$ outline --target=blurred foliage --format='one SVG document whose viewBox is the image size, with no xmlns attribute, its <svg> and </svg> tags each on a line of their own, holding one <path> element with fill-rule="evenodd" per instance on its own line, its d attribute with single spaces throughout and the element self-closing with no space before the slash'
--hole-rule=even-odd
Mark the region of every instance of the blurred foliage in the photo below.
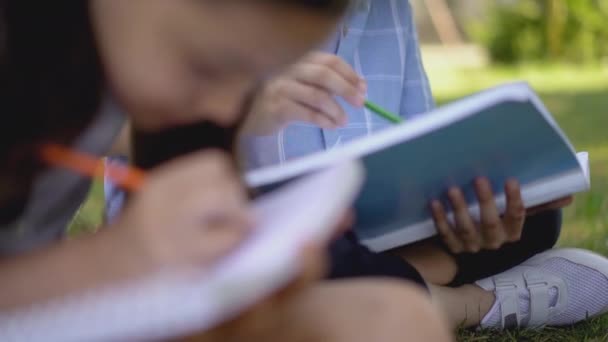
<svg viewBox="0 0 608 342">
<path fill-rule="evenodd" d="M 608 58 L 608 0 L 504 0 L 487 2 L 487 14 L 481 19 L 472 22 L 467 29 L 474 40 L 486 47 L 493 61 L 498 63 L 513 64 L 525 61 L 555 61 L 581 63 L 592 63 L 605 62 Z"/>
</svg>

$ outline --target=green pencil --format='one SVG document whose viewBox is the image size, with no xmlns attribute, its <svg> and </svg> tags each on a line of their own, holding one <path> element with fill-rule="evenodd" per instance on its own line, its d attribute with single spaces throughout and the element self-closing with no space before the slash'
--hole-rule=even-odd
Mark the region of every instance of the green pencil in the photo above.
<svg viewBox="0 0 608 342">
<path fill-rule="evenodd" d="M 398 124 L 403 122 L 402 118 L 384 109 L 376 104 L 373 103 L 366 99 L 365 103 L 365 107 L 375 113 L 389 121 L 395 124 Z"/>
</svg>

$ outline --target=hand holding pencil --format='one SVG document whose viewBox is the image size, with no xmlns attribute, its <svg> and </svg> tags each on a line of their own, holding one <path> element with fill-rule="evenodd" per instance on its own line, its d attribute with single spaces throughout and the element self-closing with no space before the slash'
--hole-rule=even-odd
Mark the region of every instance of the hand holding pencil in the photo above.
<svg viewBox="0 0 608 342">
<path fill-rule="evenodd" d="M 350 105 L 359 108 L 365 107 L 373 113 L 393 123 L 399 123 L 403 120 L 397 115 L 393 114 L 376 104 L 366 100 L 367 94 L 367 84 L 348 63 L 336 55 L 320 52 L 314 52 L 297 63 L 282 74 L 266 82 L 255 97 L 249 117 L 244 127 L 244 133 L 252 135 L 271 134 L 294 122 L 307 122 L 325 129 L 333 129 L 341 127 L 348 123 L 348 115 L 337 99 L 340 98 Z"/>
<path fill-rule="evenodd" d="M 60 145 L 50 143 L 41 147 L 40 158 L 49 165 L 65 169 L 93 179 L 102 179 L 106 177 L 119 186 L 131 193 L 131 200 L 126 212 L 118 221 L 118 225 L 126 225 L 124 232 L 137 233 L 127 235 L 134 238 L 133 249 L 154 267 L 175 267 L 191 265 L 202 266 L 213 262 L 235 248 L 246 236 L 252 225 L 248 207 L 247 195 L 230 158 L 221 152 L 199 152 L 168 163 L 148 173 L 138 168 L 125 165 L 104 163 L 103 159 Z"/>
<path fill-rule="evenodd" d="M 306 122 L 325 129 L 334 129 L 345 125 L 348 120 L 348 116 L 337 99 L 341 98 L 352 106 L 363 107 L 367 90 L 367 84 L 348 63 L 336 55 L 320 52 L 315 52 L 310 54 L 281 74 L 265 83 L 256 96 L 247 122 L 244 129 L 246 133 L 254 135 L 275 133 L 282 128 L 294 122 Z"/>
<path fill-rule="evenodd" d="M 200 152 L 172 161 L 146 174 L 138 169 L 115 165 L 109 174 L 111 178 L 132 192 L 132 199 L 124 214 L 115 224 L 104 231 L 114 239 L 108 249 L 113 253 L 125 256 L 124 263 L 138 266 L 140 272 L 131 276 L 139 276 L 169 269 L 174 270 L 183 267 L 204 268 L 237 248 L 246 239 L 252 228 L 252 220 L 249 214 L 246 194 L 228 157 L 220 152 Z M 302 290 L 321 277 L 325 269 L 324 247 L 312 245 L 303 247 L 301 254 L 301 275 L 280 292 L 226 325 L 205 333 L 197 338 L 216 338 L 223 340 L 236 334 L 249 337 L 277 330 L 275 325 L 282 320 L 276 319 Z M 49 144 L 41 149 L 41 158 L 51 166 L 63 168 L 91 178 L 98 178 L 104 175 L 99 166 L 102 159 L 59 145 Z"/>
<path fill-rule="evenodd" d="M 132 193 L 132 198 L 127 209 L 117 223 L 121 228 L 111 230 L 119 241 L 116 246 L 128 245 L 131 252 L 146 264 L 143 269 L 151 270 L 160 268 L 210 264 L 237 246 L 247 236 L 252 224 L 249 216 L 246 194 L 228 157 L 216 152 L 201 152 L 177 160 L 146 174 L 139 169 L 114 165 L 105 173 L 115 182 Z M 103 160 L 56 144 L 47 144 L 41 148 L 41 159 L 53 166 L 63 168 L 91 178 L 103 178 L 104 172 L 100 166 Z"/>
</svg>

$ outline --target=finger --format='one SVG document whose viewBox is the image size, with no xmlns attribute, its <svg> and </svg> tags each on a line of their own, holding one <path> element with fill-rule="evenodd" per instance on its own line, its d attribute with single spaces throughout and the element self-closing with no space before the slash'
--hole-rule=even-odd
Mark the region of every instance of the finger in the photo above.
<svg viewBox="0 0 608 342">
<path fill-rule="evenodd" d="M 366 89 L 366 82 L 357 73 L 350 64 L 340 57 L 333 54 L 321 52 L 312 52 L 304 58 L 304 63 L 318 64 L 326 66 L 340 75 L 346 81 L 362 90 Z"/>
<path fill-rule="evenodd" d="M 183 157 L 173 162 L 162 170 L 163 174 L 162 187 L 156 190 L 164 196 L 155 196 L 162 199 L 171 197 L 171 201 L 163 201 L 157 207 L 159 211 L 169 211 L 166 206 L 170 206 L 175 215 L 183 217 L 182 222 L 192 220 L 197 223 L 204 223 L 209 225 L 220 224 L 224 221 L 231 223 L 237 223 L 242 226 L 250 226 L 253 220 L 248 209 L 248 198 L 244 186 L 238 177 L 232 160 L 227 157 L 225 153 L 213 151 L 207 151 Z"/>
<path fill-rule="evenodd" d="M 483 247 L 489 249 L 495 250 L 502 246 L 506 239 L 506 233 L 503 226 L 499 211 L 497 207 L 493 192 L 490 184 L 488 180 L 484 178 L 481 178 L 475 181 L 475 186 L 480 208 L 480 213 L 481 233 L 483 241 Z"/>
<path fill-rule="evenodd" d="M 339 224 L 338 224 L 332 240 L 334 240 L 342 236 L 347 232 L 352 229 L 353 225 L 354 225 L 356 220 L 355 216 L 355 212 L 352 210 L 348 210 Z"/>
<path fill-rule="evenodd" d="M 286 98 L 282 100 L 283 103 L 282 108 L 288 108 L 289 118 L 286 117 L 283 121 L 287 122 L 298 121 L 311 123 L 324 129 L 335 129 L 342 125 L 337 123 L 324 113 L 316 109 L 294 100 Z"/>
<path fill-rule="evenodd" d="M 235 218 L 242 218 L 249 223 L 252 219 L 248 207 L 248 200 L 246 192 L 240 180 L 227 175 L 221 176 L 218 175 L 197 183 L 195 180 L 188 189 L 183 189 L 180 193 L 176 193 L 172 201 L 167 205 L 171 205 L 176 215 L 181 215 L 185 218 L 207 223 L 220 222 L 223 220 L 231 221 Z M 204 174 L 195 179 L 208 177 Z"/>
<path fill-rule="evenodd" d="M 338 103 L 333 96 L 323 89 L 305 84 L 292 80 L 286 80 L 283 93 L 286 101 L 281 111 L 287 113 L 289 109 L 290 115 L 295 115 L 297 120 L 298 119 L 319 124 L 325 124 L 329 121 L 333 127 L 344 125 L 347 121 L 347 116 L 343 108 Z"/>
<path fill-rule="evenodd" d="M 566 207 L 572 204 L 574 200 L 574 196 L 569 196 L 558 200 L 545 204 L 533 207 L 527 210 L 527 215 L 531 216 L 539 213 L 544 211 L 561 209 Z"/>
<path fill-rule="evenodd" d="M 574 196 L 568 196 L 550 203 L 550 209 L 559 209 L 564 208 L 570 205 L 574 202 Z"/>
<path fill-rule="evenodd" d="M 238 227 L 248 233 L 255 229 L 255 221 L 251 212 L 244 208 L 241 210 L 225 210 L 219 209 L 217 213 L 212 213 L 203 217 L 201 220 L 193 221 L 201 227 L 197 230 L 203 231 L 207 230 L 210 231 L 226 229 L 224 227 Z"/>
<path fill-rule="evenodd" d="M 526 212 L 522 197 L 519 183 L 515 180 L 508 180 L 505 185 L 505 190 L 507 205 L 503 221 L 507 235 L 508 240 L 511 242 L 520 241 L 526 216 Z"/>
<path fill-rule="evenodd" d="M 365 99 L 365 90 L 356 85 L 347 82 L 340 74 L 324 65 L 318 64 L 301 64 L 294 71 L 294 75 L 296 80 L 305 84 L 314 86 L 325 91 L 332 96 L 337 96 L 341 97 L 354 106 L 360 107 L 363 106 Z"/>
<path fill-rule="evenodd" d="M 197 252 L 196 258 L 202 265 L 209 265 L 233 251 L 237 249 L 240 244 L 245 240 L 248 235 L 249 229 L 242 225 L 236 223 L 230 224 L 225 222 L 221 226 L 217 226 L 210 229 L 207 227 L 201 227 L 199 235 L 201 239 L 191 239 L 195 245 L 190 250 Z"/>
<path fill-rule="evenodd" d="M 455 230 L 458 237 L 463 241 L 464 247 L 467 252 L 475 253 L 479 251 L 481 247 L 481 238 L 477 230 L 475 223 L 470 214 L 467 202 L 462 192 L 459 188 L 453 188 L 449 190 L 448 195 L 454 210 L 454 215 L 456 226 Z"/>
<path fill-rule="evenodd" d="M 444 243 L 452 253 L 457 254 L 464 252 L 464 246 L 460 240 L 456 236 L 453 229 L 449 223 L 447 217 L 445 210 L 442 204 L 438 201 L 433 201 L 431 204 L 431 208 L 432 214 L 435 224 L 438 233 Z"/>
<path fill-rule="evenodd" d="M 246 208 L 247 200 L 247 194 L 236 173 L 234 164 L 224 153 L 210 151 L 202 153 L 195 153 L 172 161 L 152 171 L 141 192 L 137 197 L 143 200 L 142 205 L 149 210 L 154 210 L 157 215 L 178 217 L 183 216 L 180 221 L 199 220 L 210 214 L 220 212 L 242 211 Z"/>
<path fill-rule="evenodd" d="M 230 155 L 223 151 L 216 149 L 209 149 L 204 151 L 196 152 L 178 157 L 162 165 L 152 172 L 157 173 L 162 172 L 166 173 L 170 172 L 175 175 L 179 174 L 178 178 L 182 178 L 186 175 L 193 175 L 197 173 L 204 173 L 223 174 L 228 172 L 236 174 L 234 162 Z"/>
<path fill-rule="evenodd" d="M 179 157 L 158 167 L 151 172 L 145 186 L 152 187 L 157 191 L 178 195 L 184 191 L 190 190 L 194 188 L 205 188 L 210 184 L 214 184 L 217 178 L 238 179 L 236 166 L 233 160 L 228 154 L 218 150 L 209 150 L 202 152 L 198 152 Z"/>
</svg>

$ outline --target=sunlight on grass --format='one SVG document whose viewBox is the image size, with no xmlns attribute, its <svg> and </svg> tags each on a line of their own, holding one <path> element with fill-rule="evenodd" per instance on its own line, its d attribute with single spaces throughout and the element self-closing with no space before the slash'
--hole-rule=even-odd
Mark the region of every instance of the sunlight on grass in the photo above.
<svg viewBox="0 0 608 342">
<path fill-rule="evenodd" d="M 561 92 L 606 90 L 608 86 L 608 67 L 594 66 L 554 65 L 550 66 L 534 65 L 527 65 L 515 67 L 501 67 L 456 69 L 426 65 L 426 69 L 433 88 L 434 94 L 440 98 L 451 98 L 460 97 L 467 94 L 502 83 L 523 80 L 529 82 L 535 89 L 547 92 Z"/>
</svg>

